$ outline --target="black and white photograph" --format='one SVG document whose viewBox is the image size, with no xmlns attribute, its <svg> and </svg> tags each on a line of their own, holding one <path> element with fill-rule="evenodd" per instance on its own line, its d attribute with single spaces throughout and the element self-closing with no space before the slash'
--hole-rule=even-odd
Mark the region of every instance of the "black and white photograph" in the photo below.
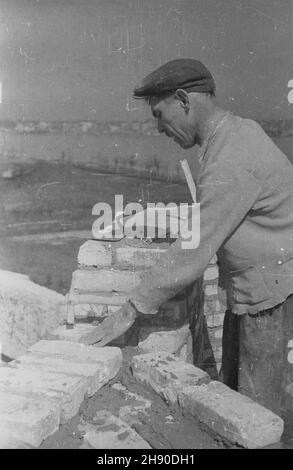
<svg viewBox="0 0 293 470">
<path fill-rule="evenodd" d="M 293 0 L 0 0 L 0 450 L 94 450 L 92 464 L 126 467 L 141 465 L 195 465 L 201 450 L 293 450 L 293 13 Z"/>
</svg>

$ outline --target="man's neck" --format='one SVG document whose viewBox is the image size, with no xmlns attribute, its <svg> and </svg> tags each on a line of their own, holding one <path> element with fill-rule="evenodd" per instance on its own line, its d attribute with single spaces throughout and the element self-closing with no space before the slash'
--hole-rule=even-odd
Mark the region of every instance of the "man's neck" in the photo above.
<svg viewBox="0 0 293 470">
<path fill-rule="evenodd" d="M 215 107 L 211 110 L 210 110 L 202 120 L 201 124 L 199 126 L 198 132 L 200 140 L 200 144 L 201 146 L 212 136 L 220 122 L 221 122 L 223 118 L 227 113 L 228 112 L 218 107 Z"/>
</svg>

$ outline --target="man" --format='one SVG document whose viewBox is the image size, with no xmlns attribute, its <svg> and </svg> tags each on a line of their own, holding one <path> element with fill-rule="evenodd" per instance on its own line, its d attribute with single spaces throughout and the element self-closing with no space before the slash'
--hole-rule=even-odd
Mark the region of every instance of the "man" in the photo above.
<svg viewBox="0 0 293 470">
<path fill-rule="evenodd" d="M 203 64 L 193 59 L 177 59 L 163 65 L 146 77 L 134 92 L 135 98 L 144 98 L 150 105 L 153 116 L 157 119 L 159 132 L 164 133 L 185 149 L 198 144 L 200 148 L 200 170 L 197 180 L 201 216 L 200 243 L 197 249 L 182 250 L 180 237 L 152 269 L 144 276 L 140 285 L 129 297 L 129 301 L 113 316 L 106 319 L 99 331 L 90 341 L 104 345 L 121 334 L 132 325 L 137 315 L 156 313 L 161 305 L 192 282 L 201 277 L 211 258 L 217 253 L 220 270 L 221 281 L 227 291 L 228 305 L 224 323 L 222 372 L 224 383 L 247 395 L 281 415 L 284 407 L 293 409 L 293 365 L 287 361 L 289 339 L 293 338 L 293 261 L 293 167 L 285 155 L 279 150 L 256 122 L 235 116 L 217 106 L 215 99 L 215 84 L 212 76 Z"/>
</svg>

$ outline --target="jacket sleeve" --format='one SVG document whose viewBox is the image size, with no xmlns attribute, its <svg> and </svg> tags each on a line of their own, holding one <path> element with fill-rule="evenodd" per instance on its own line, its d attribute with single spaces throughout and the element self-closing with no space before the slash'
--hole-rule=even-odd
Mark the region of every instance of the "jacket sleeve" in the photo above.
<svg viewBox="0 0 293 470">
<path fill-rule="evenodd" d="M 254 204 L 261 190 L 258 180 L 244 168 L 238 168 L 227 161 L 220 165 L 215 162 L 209 165 L 200 178 L 198 184 L 200 199 L 200 242 L 198 247 L 194 249 L 182 249 L 182 239 L 180 235 L 175 243 L 162 255 L 151 269 L 143 275 L 140 285 L 130 293 L 129 297 L 139 311 L 145 314 L 156 313 L 161 305 L 173 297 L 184 288 L 203 275 L 205 269 L 211 259 L 225 241 L 238 227 Z"/>
</svg>

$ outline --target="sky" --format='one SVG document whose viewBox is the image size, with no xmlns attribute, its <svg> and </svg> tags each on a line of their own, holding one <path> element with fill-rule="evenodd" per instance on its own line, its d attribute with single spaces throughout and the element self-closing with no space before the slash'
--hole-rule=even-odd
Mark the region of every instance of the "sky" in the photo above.
<svg viewBox="0 0 293 470">
<path fill-rule="evenodd" d="M 219 103 L 224 107 L 244 117 L 267 120 L 292 118 L 293 105 L 288 102 L 288 81 L 293 78 L 292 42 L 293 28 L 293 0 L 71 0 L 0 0 L 0 81 L 2 85 L 2 102 L 0 106 L 0 119 L 23 120 L 81 120 L 116 121 L 143 120 L 150 116 L 144 105 L 132 100 L 132 90 L 142 77 L 166 61 L 179 57 L 191 57 L 201 60 L 210 70 L 215 78 Z"/>
</svg>

